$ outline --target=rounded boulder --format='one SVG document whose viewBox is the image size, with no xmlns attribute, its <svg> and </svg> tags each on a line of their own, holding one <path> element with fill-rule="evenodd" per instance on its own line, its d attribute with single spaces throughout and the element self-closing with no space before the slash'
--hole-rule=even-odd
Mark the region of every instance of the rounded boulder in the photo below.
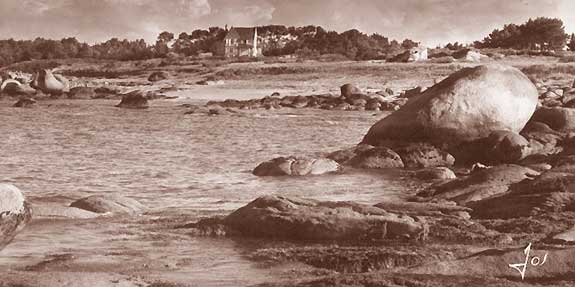
<svg viewBox="0 0 575 287">
<path fill-rule="evenodd" d="M 536 88 L 530 80 L 522 72 L 515 68 L 501 65 L 485 65 L 460 70 L 421 94 L 410 99 L 401 109 L 376 123 L 369 131 L 362 142 L 367 144 L 376 145 L 391 141 L 408 142 L 429 142 L 437 146 L 448 147 L 464 142 L 486 137 L 494 131 L 501 130 L 506 130 L 519 133 L 532 116 L 536 108 L 538 100 L 538 93 Z"/>
</svg>

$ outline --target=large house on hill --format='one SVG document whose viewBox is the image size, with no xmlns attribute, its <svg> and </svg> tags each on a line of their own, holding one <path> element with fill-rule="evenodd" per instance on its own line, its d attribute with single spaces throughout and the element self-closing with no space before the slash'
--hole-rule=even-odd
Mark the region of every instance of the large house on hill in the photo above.
<svg viewBox="0 0 575 287">
<path fill-rule="evenodd" d="M 261 43 L 258 37 L 257 28 L 255 27 L 251 28 L 243 27 L 232 27 L 228 32 L 224 39 L 224 53 L 225 57 L 239 57 L 244 56 L 253 57 L 257 57 L 262 55 Z"/>
</svg>

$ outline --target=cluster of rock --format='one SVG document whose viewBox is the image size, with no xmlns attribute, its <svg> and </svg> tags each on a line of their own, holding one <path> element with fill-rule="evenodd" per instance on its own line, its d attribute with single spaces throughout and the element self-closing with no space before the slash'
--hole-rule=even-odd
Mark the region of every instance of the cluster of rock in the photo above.
<svg viewBox="0 0 575 287">
<path fill-rule="evenodd" d="M 540 95 L 539 98 L 542 106 L 551 108 L 556 107 L 575 108 L 575 83 L 571 86 L 563 86 L 555 84 L 546 85 L 538 80 L 535 84 L 537 88 Z"/>
<path fill-rule="evenodd" d="M 399 95 L 394 94 L 393 90 L 388 89 L 371 94 L 366 94 L 356 87 L 350 84 L 346 84 L 341 87 L 341 95 L 335 96 L 330 94 L 303 96 L 288 96 L 280 97 L 279 93 L 275 93 L 269 96 L 260 99 L 244 100 L 238 100 L 212 101 L 208 102 L 206 106 L 220 106 L 225 108 L 246 109 L 266 109 L 271 110 L 285 108 L 309 108 L 329 110 L 354 111 L 375 111 L 396 110 L 407 102 L 408 98 L 418 93 L 422 88 L 418 88 L 407 91 Z"/>
</svg>

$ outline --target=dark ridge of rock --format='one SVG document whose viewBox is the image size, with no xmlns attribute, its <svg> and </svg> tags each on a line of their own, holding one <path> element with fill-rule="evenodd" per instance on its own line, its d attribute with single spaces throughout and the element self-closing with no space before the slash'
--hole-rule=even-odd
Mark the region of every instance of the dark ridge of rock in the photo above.
<svg viewBox="0 0 575 287">
<path fill-rule="evenodd" d="M 259 261 L 275 263 L 290 262 L 301 262 L 317 268 L 332 270 L 343 273 L 358 273 L 371 272 L 396 268 L 407 268 L 427 263 L 455 259 L 454 253 L 447 251 L 437 250 L 434 248 L 425 248 L 411 246 L 381 247 L 343 247 L 336 246 L 328 247 L 274 248 L 258 250 L 251 256 L 254 260 Z"/>
<path fill-rule="evenodd" d="M 32 209 L 21 191 L 13 185 L 7 184 L 0 184 L 0 251 L 11 242 L 14 238 L 26 225 L 31 220 L 32 214 Z"/>
<path fill-rule="evenodd" d="M 382 202 L 374 205 L 389 212 L 396 213 L 401 213 L 406 214 L 412 216 L 440 216 L 449 215 L 459 217 L 469 217 L 463 214 L 471 211 L 470 208 L 459 206 L 452 204 L 433 203 L 427 202 Z"/>
<path fill-rule="evenodd" d="M 457 179 L 444 184 L 430 187 L 417 194 L 419 196 L 436 199 L 440 199 L 454 201 L 461 205 L 466 205 L 472 202 L 479 201 L 507 192 L 512 184 L 537 176 L 539 173 L 531 169 L 517 165 L 500 165 L 471 173 L 469 177 Z"/>
<path fill-rule="evenodd" d="M 449 150 L 455 156 L 457 165 L 470 165 L 474 163 L 480 163 L 489 165 L 504 164 L 513 164 L 528 156 L 532 150 L 530 148 L 530 142 L 519 134 L 508 131 L 494 131 L 487 137 L 470 142 L 464 143 Z"/>
<path fill-rule="evenodd" d="M 123 94 L 121 102 L 115 107 L 130 109 L 145 109 L 149 108 L 148 100 L 143 94 L 141 91 L 134 91 L 127 94 Z"/>
<path fill-rule="evenodd" d="M 547 108 L 542 106 L 541 108 L 537 109 L 533 115 L 532 121 L 540 122 L 546 124 L 554 130 L 559 131 L 571 131 L 575 130 L 575 109 L 570 108 L 558 107 Z"/>
<path fill-rule="evenodd" d="M 393 147 L 393 149 L 400 157 L 403 163 L 406 168 L 421 168 L 445 166 L 450 166 L 454 164 L 455 158 L 450 154 L 426 143 L 414 143 L 398 147 Z"/>
<path fill-rule="evenodd" d="M 70 204 L 70 207 L 73 207 L 97 213 L 131 214 L 140 214 L 146 211 L 146 207 L 137 201 L 133 199 L 124 197 L 117 195 L 93 195 L 78 200 Z"/>
</svg>

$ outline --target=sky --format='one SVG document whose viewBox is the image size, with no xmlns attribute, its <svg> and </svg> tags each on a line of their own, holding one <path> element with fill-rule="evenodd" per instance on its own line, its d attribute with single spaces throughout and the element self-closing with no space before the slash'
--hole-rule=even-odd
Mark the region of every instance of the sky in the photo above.
<svg viewBox="0 0 575 287">
<path fill-rule="evenodd" d="M 562 18 L 568 33 L 575 32 L 575 0 L 0 0 L 0 39 L 33 39 L 37 37 L 56 39 L 75 36 L 78 40 L 91 43 L 102 42 L 112 38 L 144 39 L 152 44 L 160 32 L 169 31 L 177 35 L 181 32 L 190 32 L 196 29 L 205 29 L 211 26 L 252 26 L 274 24 L 290 26 L 319 25 L 329 30 L 343 31 L 355 28 L 366 33 L 378 33 L 390 38 L 400 40 L 409 38 L 429 46 L 457 41 L 466 43 L 482 39 L 494 29 L 502 27 L 506 23 L 523 23 L 528 19 L 542 16 Z"/>
</svg>

